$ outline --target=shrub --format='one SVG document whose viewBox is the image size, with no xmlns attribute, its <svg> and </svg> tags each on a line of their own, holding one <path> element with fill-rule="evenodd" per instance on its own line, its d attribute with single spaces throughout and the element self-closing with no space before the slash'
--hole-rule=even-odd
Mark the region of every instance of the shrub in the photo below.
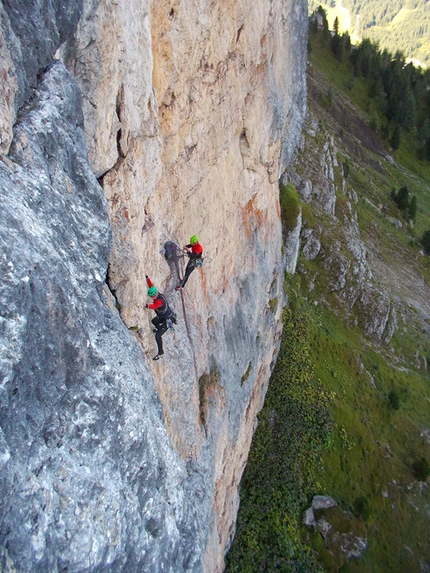
<svg viewBox="0 0 430 573">
<path fill-rule="evenodd" d="M 417 200 L 415 195 L 411 197 L 408 189 L 405 185 L 399 189 L 397 194 L 393 189 L 391 193 L 391 197 L 406 219 L 412 220 L 415 219 L 417 210 Z"/>
<path fill-rule="evenodd" d="M 412 470 L 417 480 L 422 481 L 426 481 L 426 480 L 430 473 L 430 467 L 428 462 L 423 456 L 419 460 L 415 461 L 412 465 Z"/>
<path fill-rule="evenodd" d="M 374 113 L 371 118 L 370 121 L 370 126 L 373 131 L 378 132 L 379 130 L 379 121 L 378 117 L 376 113 Z"/>
<path fill-rule="evenodd" d="M 350 171 L 350 167 L 348 159 L 344 159 L 346 160 L 343 163 L 343 175 L 345 179 L 347 179 L 349 175 Z"/>
<path fill-rule="evenodd" d="M 248 379 L 252 370 L 252 364 L 250 361 L 248 367 L 241 379 L 241 386 L 243 386 L 243 385 Z"/>
<path fill-rule="evenodd" d="M 199 388 L 199 403 L 200 421 L 206 429 L 206 414 L 205 409 L 208 399 L 208 397 L 215 388 L 219 385 L 220 379 L 220 374 L 217 368 L 213 368 L 209 373 L 205 373 L 200 377 L 198 382 Z"/>
<path fill-rule="evenodd" d="M 428 230 L 424 232 L 421 239 L 421 243 L 423 246 L 424 250 L 427 255 L 430 255 L 430 230 Z"/>
<path fill-rule="evenodd" d="M 388 396 L 388 400 L 390 404 L 390 405 L 394 410 L 398 410 L 400 407 L 400 398 L 397 389 L 393 389 L 389 392 Z"/>
<path fill-rule="evenodd" d="M 409 205 L 409 192 L 408 187 L 405 186 L 401 187 L 397 193 L 393 195 L 393 197 L 394 201 L 400 210 L 403 211 L 407 209 Z"/>
<path fill-rule="evenodd" d="M 321 100 L 322 105 L 326 108 L 330 108 L 332 106 L 333 102 L 333 90 L 332 86 L 329 86 L 329 87 L 326 94 L 322 96 L 322 102 Z"/>
<path fill-rule="evenodd" d="M 298 218 L 300 213 L 300 200 L 297 192 L 294 186 L 290 183 L 287 185 L 280 185 L 280 196 L 281 218 L 284 225 L 289 232 L 296 227 Z"/>
<path fill-rule="evenodd" d="M 380 129 L 381 135 L 385 140 L 387 140 L 389 136 L 389 128 L 388 124 L 384 123 L 381 127 Z"/>
<path fill-rule="evenodd" d="M 356 498 L 353 504 L 353 514 L 357 517 L 367 521 L 370 515 L 370 508 L 368 498 L 361 496 Z"/>
</svg>

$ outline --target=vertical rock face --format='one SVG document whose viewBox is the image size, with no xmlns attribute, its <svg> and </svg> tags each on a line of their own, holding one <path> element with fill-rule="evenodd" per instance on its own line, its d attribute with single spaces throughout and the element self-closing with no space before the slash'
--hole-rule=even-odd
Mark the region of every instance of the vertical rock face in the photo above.
<svg viewBox="0 0 430 573">
<path fill-rule="evenodd" d="M 223 557 L 233 534 L 238 502 L 237 490 L 248 453 L 256 414 L 262 405 L 280 334 L 284 267 L 277 181 L 289 160 L 298 139 L 305 108 L 306 3 L 289 0 L 238 2 L 87 0 L 81 4 L 50 3 L 29 9 L 3 2 L 1 63 L 9 80 L 4 85 L 0 121 L 5 126 L 0 179 L 4 205 L 1 216 L 2 259 L 1 334 L 2 354 L 0 487 L 3 500 L 0 541 L 3 569 L 24 571 L 223 571 Z M 165 356 L 162 362 L 151 362 L 156 351 L 147 308 L 145 273 L 163 290 L 178 316 L 178 327 L 164 336 Z M 182 294 L 175 291 L 176 271 L 165 260 L 162 249 L 168 239 L 183 245 L 197 232 L 206 256 L 203 268 L 195 270 Z M 60 59 L 46 69 L 61 43 Z M 115 304 L 104 284 L 106 273 Z"/>
<path fill-rule="evenodd" d="M 261 406 L 279 335 L 283 268 L 278 201 L 278 180 L 298 138 L 305 105 L 304 67 L 306 48 L 306 11 L 304 3 L 283 2 L 261 3 L 233 2 L 215 3 L 158 1 L 154 2 L 118 3 L 88 2 L 75 39 L 64 48 L 64 60 L 82 86 L 90 159 L 107 196 L 114 237 L 108 280 L 121 308 L 121 316 L 129 327 L 138 327 L 139 338 L 149 358 L 155 351 L 147 316 L 145 272 L 151 276 L 180 316 L 174 336 L 164 336 L 168 359 L 153 371 L 173 445 L 183 459 L 196 458 L 205 468 L 214 496 L 206 562 L 209 571 L 218 569 L 232 533 L 237 507 L 237 486 L 245 463 L 256 414 Z M 167 239 L 184 245 L 197 232 L 208 256 L 203 268 L 193 274 L 183 295 L 190 331 L 186 331 L 180 295 L 172 290 L 178 278 L 159 252 Z M 207 388 L 201 377 L 212 372 L 216 381 Z"/>
<path fill-rule="evenodd" d="M 43 0 L 33 3 L 22 0 L 4 0 L 0 5 L 0 16 L 2 25 L 0 32 L 0 45 L 1 49 L 0 60 L 2 78 L 1 87 L 2 103 L 0 111 L 0 125 L 2 129 L 0 144 L 0 150 L 3 154 L 11 144 L 12 127 L 16 119 L 16 114 L 37 84 L 37 77 L 40 71 L 51 63 L 56 48 L 70 36 L 75 30 L 82 11 L 82 0 L 66 0 L 62 2 Z"/>
<path fill-rule="evenodd" d="M 108 308 L 102 291 L 111 239 L 105 199 L 86 159 L 79 91 L 63 65 L 57 62 L 46 71 L 31 106 L 16 129 L 8 160 L 0 168 L 1 211 L 0 238 L 2 246 L 1 269 L 1 424 L 0 445 L 1 531 L 0 557 L 3 571 L 91 571 L 101 567 L 114 571 L 200 570 L 200 545 L 191 501 L 195 491 L 183 462 L 174 454 L 162 422 L 161 409 L 140 350 L 117 315 Z"/>
</svg>

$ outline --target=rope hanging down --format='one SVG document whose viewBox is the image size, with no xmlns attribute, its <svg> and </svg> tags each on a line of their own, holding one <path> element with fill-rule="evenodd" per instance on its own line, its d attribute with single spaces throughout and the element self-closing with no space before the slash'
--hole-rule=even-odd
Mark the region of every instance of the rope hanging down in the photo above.
<svg viewBox="0 0 430 573">
<path fill-rule="evenodd" d="M 165 257 L 168 263 L 173 263 L 177 273 L 178 281 L 181 282 L 181 276 L 179 264 L 179 257 L 183 258 L 185 255 L 181 249 L 179 248 L 177 244 L 171 241 L 167 241 L 164 246 Z M 198 380 L 198 372 L 195 354 L 190 329 L 186 312 L 183 290 L 181 288 L 180 292 L 182 304 L 184 320 L 185 322 L 187 334 L 191 348 L 193 356 L 194 368 L 195 368 L 196 380 Z"/>
</svg>

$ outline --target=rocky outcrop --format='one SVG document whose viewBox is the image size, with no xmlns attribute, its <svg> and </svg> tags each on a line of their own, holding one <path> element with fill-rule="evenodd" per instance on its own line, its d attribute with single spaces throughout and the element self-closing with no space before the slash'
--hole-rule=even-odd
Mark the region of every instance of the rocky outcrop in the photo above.
<svg viewBox="0 0 430 573">
<path fill-rule="evenodd" d="M 285 251 L 286 265 L 285 269 L 287 273 L 294 274 L 297 264 L 299 254 L 300 244 L 301 246 L 300 236 L 302 228 L 302 214 L 300 210 L 296 226 L 293 230 L 286 233 L 285 246 Z"/>
<path fill-rule="evenodd" d="M 338 158 L 339 151 L 332 136 L 327 136 L 310 109 L 309 109 L 300 145 L 295 153 L 294 158 L 285 175 L 295 186 L 304 202 L 311 204 L 319 216 L 311 226 L 308 221 L 301 230 L 301 252 L 306 260 L 313 260 L 319 257 L 320 263 L 319 273 L 328 291 L 335 295 L 337 303 L 337 311 L 343 313 L 343 317 L 351 323 L 359 323 L 366 333 L 377 340 L 389 343 L 396 329 L 398 310 L 392 296 L 381 288 L 373 275 L 369 261 L 369 252 L 360 231 L 356 209 L 357 195 L 348 183 L 344 165 L 339 165 Z M 314 289 L 315 277 L 309 277 L 310 290 Z M 325 144 L 321 147 L 318 142 L 326 136 Z M 342 197 L 340 206 L 336 203 L 338 194 Z M 302 265 L 301 272 L 306 272 Z"/>
<path fill-rule="evenodd" d="M 315 512 L 320 510 L 329 509 L 338 505 L 336 501 L 332 497 L 328 496 L 318 495 L 314 495 L 312 501 L 311 506 L 304 512 L 303 517 L 303 524 L 309 527 L 317 528 L 317 522 L 315 518 Z"/>
<path fill-rule="evenodd" d="M 311 506 L 305 512 L 303 518 L 303 523 L 321 535 L 325 543 L 325 549 L 321 551 L 329 568 L 336 571 L 349 560 L 360 557 L 367 546 L 367 530 L 364 522 L 356 517 L 350 512 L 342 510 L 334 499 L 329 496 L 318 495 L 313 497 Z"/>
<path fill-rule="evenodd" d="M 297 270 L 305 275 L 309 289 L 320 303 L 327 305 L 350 325 L 359 325 L 373 342 L 389 345 L 395 333 L 412 326 L 416 333 L 428 332 L 430 313 L 428 305 L 430 290 L 407 251 L 395 253 L 389 242 L 397 245 L 396 249 L 403 250 L 387 232 L 384 242 L 380 240 L 380 229 L 374 222 L 369 226 L 358 198 L 379 217 L 399 228 L 399 221 L 390 217 L 387 204 L 382 204 L 380 192 L 372 194 L 371 190 L 378 186 L 376 174 L 385 176 L 394 160 L 386 154 L 386 150 L 366 119 L 356 110 L 342 93 L 335 93 L 328 102 L 327 95 L 331 88 L 318 70 L 310 66 L 308 70 L 308 107 L 302 135 L 283 180 L 293 183 L 305 205 Z M 423 340 L 418 342 L 416 361 L 419 368 L 427 370 L 426 356 L 428 344 Z M 311 266 L 306 261 L 315 261 Z"/>
<path fill-rule="evenodd" d="M 200 3 L 189 0 L 142 2 L 87 0 L 82 3 L 2 3 L 1 59 L 3 95 L 0 116 L 2 139 L 0 232 L 2 243 L 1 324 L 2 392 L 0 474 L 2 505 L 0 528 L 1 561 L 4 571 L 222 571 L 224 554 L 233 535 L 238 502 L 237 489 L 246 460 L 257 413 L 261 407 L 279 345 L 285 261 L 281 253 L 282 232 L 279 213 L 278 182 L 298 139 L 305 108 L 306 3 L 293 1 Z M 155 348 L 146 301 L 145 274 L 149 274 L 178 313 L 178 326 L 164 337 L 166 354 L 162 363 L 152 363 Z M 198 232 L 207 256 L 203 268 L 195 271 L 182 295 L 173 291 L 177 278 L 161 252 L 166 239 L 182 244 Z"/>
<path fill-rule="evenodd" d="M 2 78 L 1 87 L 0 125 L 1 131 L 0 152 L 7 152 L 12 139 L 12 127 L 24 102 L 30 98 L 32 91 L 38 84 L 38 74 L 51 63 L 56 49 L 65 39 L 73 34 L 75 30 L 82 11 L 82 0 L 75 1 L 69 0 L 59 3 L 42 0 L 36 4 L 29 3 L 22 0 L 4 0 L 0 5 L 1 28 L 0 33 L 0 61 Z"/>
</svg>

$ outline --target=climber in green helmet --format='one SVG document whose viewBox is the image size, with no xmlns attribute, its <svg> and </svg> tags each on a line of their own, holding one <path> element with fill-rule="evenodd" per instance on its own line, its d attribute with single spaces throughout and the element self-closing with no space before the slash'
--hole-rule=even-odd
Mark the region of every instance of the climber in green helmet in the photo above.
<svg viewBox="0 0 430 573">
<path fill-rule="evenodd" d="M 193 235 L 190 239 L 190 243 L 184 246 L 187 255 L 190 259 L 187 265 L 184 276 L 182 280 L 178 286 L 177 284 L 176 290 L 183 289 L 191 273 L 202 260 L 203 249 L 200 243 L 197 235 Z"/>
<path fill-rule="evenodd" d="M 169 328 L 169 320 L 176 325 L 176 315 L 170 307 L 166 299 L 163 294 L 159 293 L 157 289 L 153 284 L 150 278 L 146 274 L 146 279 L 148 287 L 147 295 L 153 299 L 153 303 L 144 305 L 146 308 L 155 310 L 156 316 L 151 321 L 155 328 L 154 330 L 155 334 L 155 339 L 157 343 L 158 351 L 157 355 L 152 360 L 159 360 L 164 355 L 162 337 Z"/>
</svg>

